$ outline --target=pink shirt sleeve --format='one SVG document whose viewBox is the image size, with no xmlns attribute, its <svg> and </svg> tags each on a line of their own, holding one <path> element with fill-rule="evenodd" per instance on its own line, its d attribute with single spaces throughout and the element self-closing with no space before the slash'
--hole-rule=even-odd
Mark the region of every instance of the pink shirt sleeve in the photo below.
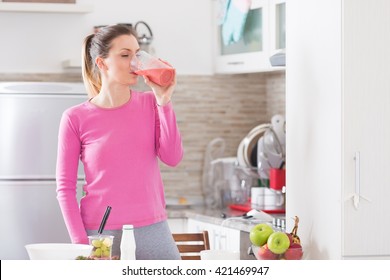
<svg viewBox="0 0 390 280">
<path fill-rule="evenodd" d="M 176 118 L 171 102 L 170 102 L 164 106 L 160 106 L 156 105 L 157 109 L 156 120 L 156 148 L 157 154 L 161 161 L 170 166 L 175 166 L 182 160 L 183 154 L 183 149 L 181 136 L 177 125 Z"/>
<path fill-rule="evenodd" d="M 56 176 L 57 184 L 57 197 L 64 219 L 65 223 L 70 235 L 72 243 L 88 244 L 88 238 L 82 220 L 76 195 L 77 191 L 77 174 L 81 145 L 79 136 L 68 115 L 64 114 L 62 117 L 59 130 L 57 161 Z"/>
</svg>

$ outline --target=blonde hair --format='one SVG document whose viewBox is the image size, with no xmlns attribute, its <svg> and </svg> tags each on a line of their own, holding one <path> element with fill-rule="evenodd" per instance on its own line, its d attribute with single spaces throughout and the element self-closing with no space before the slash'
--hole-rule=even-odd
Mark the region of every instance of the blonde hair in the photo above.
<svg viewBox="0 0 390 280">
<path fill-rule="evenodd" d="M 110 25 L 99 29 L 98 33 L 88 35 L 84 40 L 82 50 L 82 75 L 85 87 L 90 98 L 95 97 L 100 91 L 102 84 L 101 75 L 98 67 L 95 62 L 97 57 L 107 58 L 110 49 L 112 41 L 116 38 L 122 35 L 134 35 L 137 39 L 137 35 L 133 28 L 129 27 L 125 25 L 118 24 L 116 25 Z"/>
</svg>

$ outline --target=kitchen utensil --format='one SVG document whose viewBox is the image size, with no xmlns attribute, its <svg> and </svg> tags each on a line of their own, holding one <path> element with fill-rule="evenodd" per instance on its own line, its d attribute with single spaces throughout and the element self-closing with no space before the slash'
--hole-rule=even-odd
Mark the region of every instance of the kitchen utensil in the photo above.
<svg viewBox="0 0 390 280">
<path fill-rule="evenodd" d="M 275 154 L 282 155 L 283 155 L 283 149 L 278 138 L 278 137 L 273 129 L 274 128 L 270 128 L 266 130 L 263 137 L 264 139 L 264 150 L 268 151 L 266 152 L 271 152 Z"/>
<path fill-rule="evenodd" d="M 236 199 L 231 202 L 236 203 L 238 203 L 243 204 L 247 202 L 250 197 L 250 191 L 251 187 L 256 186 L 259 184 L 258 179 L 257 168 L 242 167 L 238 165 L 235 166 L 235 171 L 236 175 L 240 182 L 240 191 L 241 199 L 239 200 Z"/>
<path fill-rule="evenodd" d="M 271 126 L 265 131 L 263 136 L 259 138 L 257 148 L 257 158 L 258 163 L 257 165 L 259 177 L 269 179 L 269 172 L 270 168 L 279 168 L 284 164 L 285 160 L 285 120 L 283 116 L 279 115 L 274 115 L 271 120 Z"/>
<path fill-rule="evenodd" d="M 25 245 L 25 247 L 29 256 L 30 260 L 75 260 L 79 256 L 85 256 L 85 257 L 89 256 L 91 252 L 93 247 L 90 245 L 83 244 L 61 243 L 37 243 Z"/>
<path fill-rule="evenodd" d="M 216 159 L 223 157 L 224 152 L 226 144 L 224 138 L 215 138 L 209 142 L 206 148 L 204 159 L 202 179 L 203 183 L 202 186 L 202 190 L 204 195 L 204 199 L 206 206 L 213 208 L 217 207 L 218 199 L 213 185 L 215 178 L 214 170 L 214 166 L 211 166 L 211 162 Z"/>
<path fill-rule="evenodd" d="M 285 157 L 286 137 L 286 124 L 285 117 L 281 115 L 275 115 L 271 118 L 271 122 L 272 128 L 277 137 L 278 142 L 279 141 L 282 151 L 283 156 Z"/>
<path fill-rule="evenodd" d="M 281 192 L 285 186 L 286 184 L 285 180 L 286 176 L 286 170 L 284 169 L 280 169 L 272 168 L 269 170 L 270 174 L 270 188 L 275 191 Z"/>
<path fill-rule="evenodd" d="M 134 28 L 136 32 L 138 35 L 138 43 L 141 45 L 148 45 L 152 43 L 153 39 L 153 34 L 151 29 L 150 26 L 143 21 L 139 21 L 135 24 Z M 141 28 L 146 30 L 149 34 L 141 33 Z"/>
<path fill-rule="evenodd" d="M 246 213 L 247 216 L 251 216 L 255 219 L 265 221 L 272 221 L 272 216 L 268 214 L 263 211 L 260 211 L 256 209 L 252 209 Z"/>
<path fill-rule="evenodd" d="M 235 172 L 235 168 L 237 160 L 237 158 L 233 157 L 229 157 L 227 158 L 220 158 L 213 160 L 210 164 L 213 175 L 213 179 L 212 184 L 216 197 L 217 207 L 224 207 L 228 205 L 233 199 L 240 199 L 240 184 Z"/>
<path fill-rule="evenodd" d="M 262 136 L 259 140 L 258 145 L 258 157 L 257 155 L 258 165 L 257 164 L 258 171 L 257 169 L 258 174 L 261 179 L 268 179 L 269 177 L 269 173 L 268 171 L 271 166 L 271 164 L 268 159 L 269 158 L 265 155 L 264 148 L 264 139 Z"/>
<path fill-rule="evenodd" d="M 251 207 L 255 209 L 263 209 L 264 207 L 264 195 L 265 187 L 252 187 L 251 190 Z"/>
<path fill-rule="evenodd" d="M 275 191 L 268 188 L 264 188 L 264 204 L 263 209 L 271 210 L 280 209 L 284 209 L 285 207 L 284 202 L 285 202 L 284 198 L 284 194 L 280 192 L 275 192 Z"/>
</svg>

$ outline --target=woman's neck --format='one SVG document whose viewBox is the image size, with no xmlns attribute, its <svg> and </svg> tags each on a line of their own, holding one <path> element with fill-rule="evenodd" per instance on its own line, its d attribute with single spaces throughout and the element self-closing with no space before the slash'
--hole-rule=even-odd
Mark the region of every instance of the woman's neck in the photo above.
<svg viewBox="0 0 390 280">
<path fill-rule="evenodd" d="M 127 86 L 121 85 L 117 85 L 115 86 L 102 86 L 102 87 L 98 95 L 91 99 L 91 102 L 96 105 L 100 107 L 107 108 L 113 108 L 118 107 L 128 102 L 131 97 L 131 92 L 129 87 Z"/>
</svg>

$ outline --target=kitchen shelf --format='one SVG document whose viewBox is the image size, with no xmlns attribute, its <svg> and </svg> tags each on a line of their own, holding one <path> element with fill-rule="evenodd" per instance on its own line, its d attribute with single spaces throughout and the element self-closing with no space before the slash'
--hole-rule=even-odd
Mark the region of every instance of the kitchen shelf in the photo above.
<svg viewBox="0 0 390 280">
<path fill-rule="evenodd" d="M 49 3 L 6 3 L 0 2 L 0 12 L 10 12 L 33 13 L 89 13 L 93 11 L 93 5 L 71 4 Z"/>
</svg>

